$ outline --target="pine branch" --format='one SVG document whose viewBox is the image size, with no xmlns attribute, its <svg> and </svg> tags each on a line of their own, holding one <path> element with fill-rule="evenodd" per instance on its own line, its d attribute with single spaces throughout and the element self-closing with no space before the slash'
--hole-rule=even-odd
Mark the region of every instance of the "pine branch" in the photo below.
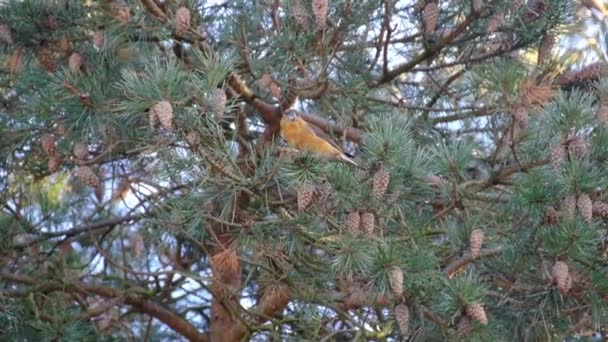
<svg viewBox="0 0 608 342">
<path fill-rule="evenodd" d="M 209 336 L 200 332 L 186 320 L 175 313 L 152 301 L 144 299 L 140 296 L 126 293 L 111 288 L 86 284 L 74 281 L 63 284 L 50 284 L 44 288 L 48 291 L 58 291 L 68 293 L 72 291 L 82 292 L 87 295 L 95 295 L 112 299 L 124 297 L 124 303 L 131 306 L 134 310 L 148 315 L 157 319 L 165 324 L 178 333 L 191 341 L 206 342 L 210 341 Z M 37 284 L 38 280 L 27 276 L 3 272 L 0 277 L 10 282 L 32 286 Z"/>
<path fill-rule="evenodd" d="M 391 70 L 383 73 L 379 80 L 375 82 L 374 86 L 378 86 L 387 83 L 391 81 L 400 75 L 413 69 L 415 66 L 440 52 L 444 48 L 466 30 L 471 23 L 479 17 L 480 12 L 473 12 L 449 34 L 438 42 L 437 44 L 415 57 L 410 61 L 400 65 Z"/>
<path fill-rule="evenodd" d="M 86 225 L 78 226 L 68 230 L 56 232 L 45 232 L 34 239 L 13 245 L 13 247 L 22 248 L 30 246 L 42 241 L 57 237 L 61 237 L 65 236 L 66 239 L 82 233 L 111 227 L 128 222 L 137 222 L 142 218 L 141 215 L 126 215 L 128 216 L 116 217 Z"/>
<path fill-rule="evenodd" d="M 477 258 L 474 258 L 468 253 L 464 255 L 460 258 L 453 261 L 445 267 L 444 273 L 450 278 L 451 278 L 458 273 L 466 266 L 474 261 L 479 259 L 497 255 L 501 254 L 503 251 L 503 249 L 499 247 L 500 248 L 482 250 Z"/>
</svg>

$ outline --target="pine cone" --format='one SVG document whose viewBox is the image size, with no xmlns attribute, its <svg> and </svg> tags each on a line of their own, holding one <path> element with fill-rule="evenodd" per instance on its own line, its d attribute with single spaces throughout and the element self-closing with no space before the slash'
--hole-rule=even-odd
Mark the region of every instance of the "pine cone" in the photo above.
<svg viewBox="0 0 608 342">
<path fill-rule="evenodd" d="M 604 100 L 600 102 L 597 113 L 597 119 L 598 123 L 605 126 L 608 125 L 608 101 Z"/>
<path fill-rule="evenodd" d="M 61 166 L 63 162 L 60 156 L 56 154 L 54 155 L 49 156 L 48 164 L 48 168 L 49 172 L 54 173 L 58 171 Z"/>
<path fill-rule="evenodd" d="M 176 36 L 180 37 L 184 37 L 185 34 L 189 31 L 190 27 L 191 14 L 188 8 L 182 6 L 176 11 L 175 18 L 175 32 Z"/>
<path fill-rule="evenodd" d="M 399 328 L 400 332 L 402 336 L 407 336 L 409 333 L 409 309 L 407 305 L 401 303 L 394 307 L 394 311 L 395 319 Z"/>
<path fill-rule="evenodd" d="M 390 174 L 386 171 L 384 167 L 381 167 L 374 173 L 372 183 L 373 183 L 372 190 L 373 197 L 377 200 L 381 198 L 386 191 L 390 182 Z"/>
<path fill-rule="evenodd" d="M 79 180 L 83 183 L 93 188 L 97 188 L 97 187 L 99 183 L 99 179 L 98 178 L 93 171 L 89 166 L 79 166 L 76 170 L 76 175 Z"/>
<path fill-rule="evenodd" d="M 584 193 L 583 193 L 578 197 L 577 202 L 577 206 L 585 222 L 590 223 L 592 219 L 593 208 L 593 204 L 592 201 L 588 195 Z"/>
<path fill-rule="evenodd" d="M 556 209 L 552 207 L 548 207 L 545 212 L 544 215 L 544 224 L 552 225 L 556 223 L 558 223 L 557 222 L 559 218 L 559 214 L 557 210 Z"/>
<path fill-rule="evenodd" d="M 37 57 L 38 61 L 42 68 L 48 72 L 53 73 L 56 71 L 56 65 L 53 57 L 52 52 L 49 48 L 44 47 L 40 49 L 40 50 Z"/>
<path fill-rule="evenodd" d="M 366 212 L 362 214 L 361 213 L 360 224 L 361 229 L 366 236 L 370 236 L 373 235 L 375 222 L 375 218 L 374 214 L 369 212 Z"/>
<path fill-rule="evenodd" d="M 597 215 L 602 218 L 608 218 L 608 204 L 600 201 L 595 201 L 593 204 L 593 212 Z"/>
<path fill-rule="evenodd" d="M 554 282 L 556 283 L 560 293 L 565 294 L 569 291 L 572 282 L 567 263 L 561 261 L 557 261 L 552 268 L 552 274 Z"/>
<path fill-rule="evenodd" d="M 14 43 L 14 42 L 10 27 L 6 24 L 0 24 L 0 41 L 1 41 L 9 45 L 15 44 Z"/>
<path fill-rule="evenodd" d="M 55 139 L 53 135 L 46 133 L 48 134 L 43 134 L 41 138 L 41 145 L 44 152 L 49 156 L 54 156 L 57 152 L 57 151 L 55 143 Z"/>
<path fill-rule="evenodd" d="M 576 201 L 576 197 L 573 195 L 571 195 L 566 197 L 562 200 L 561 207 L 561 211 L 563 212 L 564 216 L 568 218 L 572 218 L 575 216 L 577 204 Z"/>
<path fill-rule="evenodd" d="M 537 65 L 544 65 L 549 58 L 552 50 L 556 43 L 555 35 L 551 33 L 546 33 L 542 38 L 539 46 L 537 58 Z"/>
<path fill-rule="evenodd" d="M 73 147 L 73 153 L 77 160 L 83 161 L 86 160 L 89 154 L 88 146 L 85 144 L 81 142 L 76 142 Z"/>
<path fill-rule="evenodd" d="M 59 53 L 60 51 L 63 56 L 68 57 L 71 55 L 72 51 L 72 44 L 70 40 L 66 35 L 60 37 L 58 44 L 57 42 Z"/>
<path fill-rule="evenodd" d="M 346 222 L 346 226 L 349 232 L 355 234 L 359 232 L 360 222 L 360 214 L 356 211 L 347 215 Z"/>
<path fill-rule="evenodd" d="M 298 209 L 301 213 L 308 208 L 312 204 L 315 191 L 315 187 L 310 183 L 306 182 L 300 186 L 297 190 L 297 198 Z"/>
<path fill-rule="evenodd" d="M 96 30 L 93 35 L 93 43 L 96 48 L 99 49 L 103 48 L 105 41 L 105 34 L 103 30 L 99 29 L 100 30 Z"/>
<path fill-rule="evenodd" d="M 214 112 L 217 116 L 220 121 L 224 114 L 227 101 L 227 97 L 225 91 L 221 89 L 217 88 L 213 90 L 209 105 L 212 112 Z"/>
<path fill-rule="evenodd" d="M 460 317 L 457 327 L 457 332 L 459 337 L 468 337 L 472 333 L 473 329 L 471 322 L 471 320 L 468 316 L 464 315 Z"/>
<path fill-rule="evenodd" d="M 291 13 L 295 20 L 298 25 L 302 28 L 306 30 L 308 30 L 310 27 L 308 19 L 308 14 L 306 9 L 302 3 L 301 0 L 295 0 L 293 5 L 291 9 Z"/>
<path fill-rule="evenodd" d="M 472 258 L 477 258 L 479 255 L 480 250 L 484 240 L 485 235 L 483 231 L 479 229 L 474 229 L 476 230 L 471 231 L 469 241 L 470 239 L 470 253 Z"/>
<path fill-rule="evenodd" d="M 75 52 L 70 55 L 68 63 L 69 67 L 69 70 L 74 73 L 79 73 L 83 64 L 83 57 L 79 54 Z"/>
<path fill-rule="evenodd" d="M 19 72 L 21 68 L 23 60 L 23 48 L 17 48 L 13 53 L 9 59 L 7 63 L 8 69 L 11 73 L 15 74 Z"/>
<path fill-rule="evenodd" d="M 484 309 L 482 305 L 477 303 L 473 303 L 475 304 L 472 304 L 466 308 L 466 314 L 473 320 L 477 321 L 483 325 L 487 325 L 488 324 L 488 320 Z"/>
<path fill-rule="evenodd" d="M 396 297 L 400 297 L 403 293 L 403 286 L 404 276 L 403 272 L 400 267 L 394 266 L 391 270 L 390 281 L 391 289 L 393 293 Z"/>
<path fill-rule="evenodd" d="M 185 139 L 189 146 L 193 147 L 197 147 L 200 143 L 201 137 L 200 139 L 200 135 L 197 132 L 193 131 L 191 131 L 186 134 Z"/>
<path fill-rule="evenodd" d="M 321 30 L 325 28 L 327 19 L 328 11 L 329 7 L 328 0 L 312 0 L 312 10 L 316 20 L 318 29 Z"/>
<path fill-rule="evenodd" d="M 439 9 L 438 5 L 436 1 L 433 0 L 428 2 L 425 6 L 422 11 L 423 24 L 424 30 L 424 34 L 427 35 L 435 33 L 437 27 L 439 15 Z"/>
<path fill-rule="evenodd" d="M 588 145 L 585 138 L 579 135 L 570 140 L 568 147 L 571 156 L 575 156 L 579 158 L 582 158 L 587 155 L 588 149 Z"/>
<path fill-rule="evenodd" d="M 551 152 L 551 160 L 553 168 L 556 173 L 560 172 L 565 162 L 566 158 L 566 151 L 564 145 L 560 144 L 557 144 L 552 147 Z"/>
<path fill-rule="evenodd" d="M 490 33 L 497 31 L 503 23 L 504 21 L 504 14 L 500 13 L 495 13 L 489 18 L 487 23 L 486 30 L 489 34 Z"/>
<path fill-rule="evenodd" d="M 163 128 L 168 129 L 172 129 L 172 122 L 174 116 L 172 107 L 170 102 L 166 101 L 160 101 L 150 108 L 149 117 L 150 115 L 150 122 L 151 126 L 155 126 L 154 118 L 156 118 Z"/>
<path fill-rule="evenodd" d="M 564 73 L 559 79 L 559 85 L 566 86 L 583 82 L 595 81 L 603 77 L 608 75 L 608 65 L 603 62 L 597 62 L 589 65 L 579 70 L 575 70 Z"/>
</svg>

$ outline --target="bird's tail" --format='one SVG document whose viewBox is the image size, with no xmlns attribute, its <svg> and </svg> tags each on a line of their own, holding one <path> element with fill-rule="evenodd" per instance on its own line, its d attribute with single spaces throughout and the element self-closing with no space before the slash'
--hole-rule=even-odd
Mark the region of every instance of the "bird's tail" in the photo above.
<svg viewBox="0 0 608 342">
<path fill-rule="evenodd" d="M 340 154 L 339 159 L 339 160 L 350 164 L 356 167 L 362 168 L 360 167 L 355 161 L 344 154 Z"/>
</svg>

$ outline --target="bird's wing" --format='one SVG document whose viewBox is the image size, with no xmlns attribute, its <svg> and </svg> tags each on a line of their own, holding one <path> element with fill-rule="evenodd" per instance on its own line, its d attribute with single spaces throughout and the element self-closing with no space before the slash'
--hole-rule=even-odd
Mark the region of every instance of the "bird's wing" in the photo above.
<svg viewBox="0 0 608 342">
<path fill-rule="evenodd" d="M 326 141 L 335 148 L 341 151 L 343 150 L 335 143 L 333 139 L 320 128 L 318 126 L 308 123 L 307 124 L 311 129 L 316 136 Z"/>
</svg>

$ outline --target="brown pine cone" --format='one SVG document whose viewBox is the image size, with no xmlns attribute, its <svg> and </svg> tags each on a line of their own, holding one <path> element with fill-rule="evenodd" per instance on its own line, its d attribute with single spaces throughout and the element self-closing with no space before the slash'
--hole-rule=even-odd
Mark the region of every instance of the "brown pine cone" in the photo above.
<svg viewBox="0 0 608 342">
<path fill-rule="evenodd" d="M 402 270 L 398 266 L 394 266 L 391 270 L 390 281 L 391 289 L 393 293 L 396 297 L 400 297 L 403 293 L 403 289 L 404 275 Z"/>
<path fill-rule="evenodd" d="M 167 129 L 171 129 L 174 116 L 172 106 L 170 102 L 165 100 L 166 101 L 160 101 L 150 108 L 149 114 L 151 126 L 154 126 L 154 118 L 156 118 L 163 128 Z"/>
<path fill-rule="evenodd" d="M 608 218 L 608 204 L 600 201 L 595 201 L 593 204 L 593 213 L 602 218 Z"/>
<path fill-rule="evenodd" d="M 472 319 L 477 321 L 483 325 L 487 325 L 488 324 L 488 320 L 486 314 L 486 313 L 482 305 L 478 303 L 473 303 L 466 308 L 466 314 Z"/>
<path fill-rule="evenodd" d="M 473 330 L 473 326 L 472 325 L 471 320 L 468 316 L 464 315 L 460 317 L 457 327 L 457 332 L 459 337 L 469 337 Z"/>
<path fill-rule="evenodd" d="M 313 199 L 315 192 L 315 188 L 311 183 L 306 182 L 300 186 L 297 190 L 297 199 L 298 209 L 301 213 L 309 207 L 309 206 L 313 204 Z"/>
<path fill-rule="evenodd" d="M 470 239 L 470 253 L 472 258 L 477 258 L 479 255 L 480 250 L 484 240 L 485 235 L 483 231 L 479 229 L 474 229 L 476 230 L 471 231 L 469 241 Z"/>
<path fill-rule="evenodd" d="M 15 44 L 14 43 L 14 42 L 10 27 L 6 24 L 0 24 L 0 41 L 1 41 L 9 45 Z"/>
<path fill-rule="evenodd" d="M 572 284 L 572 282 L 567 263 L 561 261 L 557 261 L 552 268 L 552 274 L 554 282 L 556 283 L 560 293 L 565 294 L 568 292 Z"/>
<path fill-rule="evenodd" d="M 43 134 L 41 138 L 41 143 L 43 151 L 49 156 L 54 156 L 57 152 L 56 146 L 55 143 L 55 139 L 53 135 L 46 133 L 48 134 Z"/>
<path fill-rule="evenodd" d="M 212 93 L 209 105 L 212 112 L 214 112 L 217 116 L 220 121 L 224 114 L 227 101 L 227 97 L 225 91 L 221 89 L 215 88 Z"/>
<path fill-rule="evenodd" d="M 556 173 L 560 172 L 565 162 L 566 158 L 566 150 L 564 145 L 560 144 L 557 144 L 552 147 L 551 152 L 551 160 L 553 168 Z"/>
<path fill-rule="evenodd" d="M 291 9 L 291 13 L 295 20 L 298 25 L 302 28 L 306 30 L 308 30 L 310 27 L 307 10 L 306 9 L 302 3 L 301 0 L 295 0 L 293 4 Z"/>
<path fill-rule="evenodd" d="M 199 134 L 198 133 L 194 131 L 191 131 L 186 134 L 185 139 L 189 146 L 193 147 L 197 147 L 200 143 L 201 139 Z"/>
<path fill-rule="evenodd" d="M 175 29 L 174 31 L 177 37 L 184 37 L 187 32 L 189 31 L 190 27 L 191 14 L 188 8 L 182 6 L 177 9 L 175 16 Z"/>
<path fill-rule="evenodd" d="M 395 319 L 399 328 L 400 332 L 402 336 L 407 336 L 409 333 L 409 309 L 407 305 L 400 303 L 394 309 Z"/>
<path fill-rule="evenodd" d="M 56 154 L 54 155 L 49 156 L 48 165 L 49 172 L 54 173 L 58 171 L 61 166 L 63 162 L 60 156 Z"/>
<path fill-rule="evenodd" d="M 76 175 L 79 180 L 83 183 L 93 188 L 97 188 L 99 184 L 99 180 L 98 178 L 93 171 L 89 166 L 79 166 L 76 170 Z"/>
<path fill-rule="evenodd" d="M 81 68 L 83 64 L 83 57 L 79 54 L 77 52 L 73 52 L 70 56 L 68 62 L 69 70 L 73 73 L 77 73 L 81 71 Z"/>
<path fill-rule="evenodd" d="M 43 47 L 39 50 L 37 58 L 39 63 L 42 68 L 48 72 L 53 73 L 56 71 L 56 65 L 52 52 L 49 48 L 45 47 Z"/>
<path fill-rule="evenodd" d="M 373 175 L 372 183 L 372 192 L 373 196 L 376 200 L 380 199 L 387 189 L 390 182 L 390 174 L 386 171 L 384 167 L 380 167 Z"/>
<path fill-rule="evenodd" d="M 312 10 L 317 23 L 317 28 L 320 30 L 324 29 L 326 26 L 328 11 L 329 7 L 328 0 L 312 0 Z"/>
<path fill-rule="evenodd" d="M 422 11 L 424 34 L 427 35 L 435 33 L 438 23 L 439 13 L 439 9 L 438 5 L 436 1 L 432 0 L 427 3 L 424 7 Z"/>
<path fill-rule="evenodd" d="M 580 194 L 577 200 L 577 206 L 584 220 L 588 223 L 592 221 L 593 213 L 593 205 L 592 201 L 588 195 L 584 193 Z"/>
<path fill-rule="evenodd" d="M 576 212 L 577 203 L 576 202 L 576 197 L 573 195 L 572 195 L 565 197 L 562 201 L 561 206 L 561 210 L 563 214 L 566 218 L 572 218 L 575 216 Z"/>
<path fill-rule="evenodd" d="M 347 215 L 346 222 L 346 226 L 349 232 L 353 233 L 354 234 L 359 232 L 360 224 L 360 214 L 356 211 Z"/>
<path fill-rule="evenodd" d="M 373 235 L 375 223 L 375 218 L 374 214 L 369 212 L 364 212 L 366 213 L 361 214 L 360 225 L 361 229 L 366 236 L 370 236 Z"/>
<path fill-rule="evenodd" d="M 8 69 L 11 73 L 15 74 L 19 72 L 21 68 L 23 60 L 23 48 L 17 48 L 12 54 L 7 63 Z"/>
<path fill-rule="evenodd" d="M 73 153 L 77 160 L 83 161 L 87 159 L 89 154 L 88 146 L 85 144 L 81 142 L 76 142 L 73 147 Z"/>
<path fill-rule="evenodd" d="M 546 33 L 542 38 L 539 46 L 537 58 L 537 65 L 543 66 L 545 63 L 549 58 L 552 50 L 556 43 L 555 35 L 551 33 Z"/>
</svg>

